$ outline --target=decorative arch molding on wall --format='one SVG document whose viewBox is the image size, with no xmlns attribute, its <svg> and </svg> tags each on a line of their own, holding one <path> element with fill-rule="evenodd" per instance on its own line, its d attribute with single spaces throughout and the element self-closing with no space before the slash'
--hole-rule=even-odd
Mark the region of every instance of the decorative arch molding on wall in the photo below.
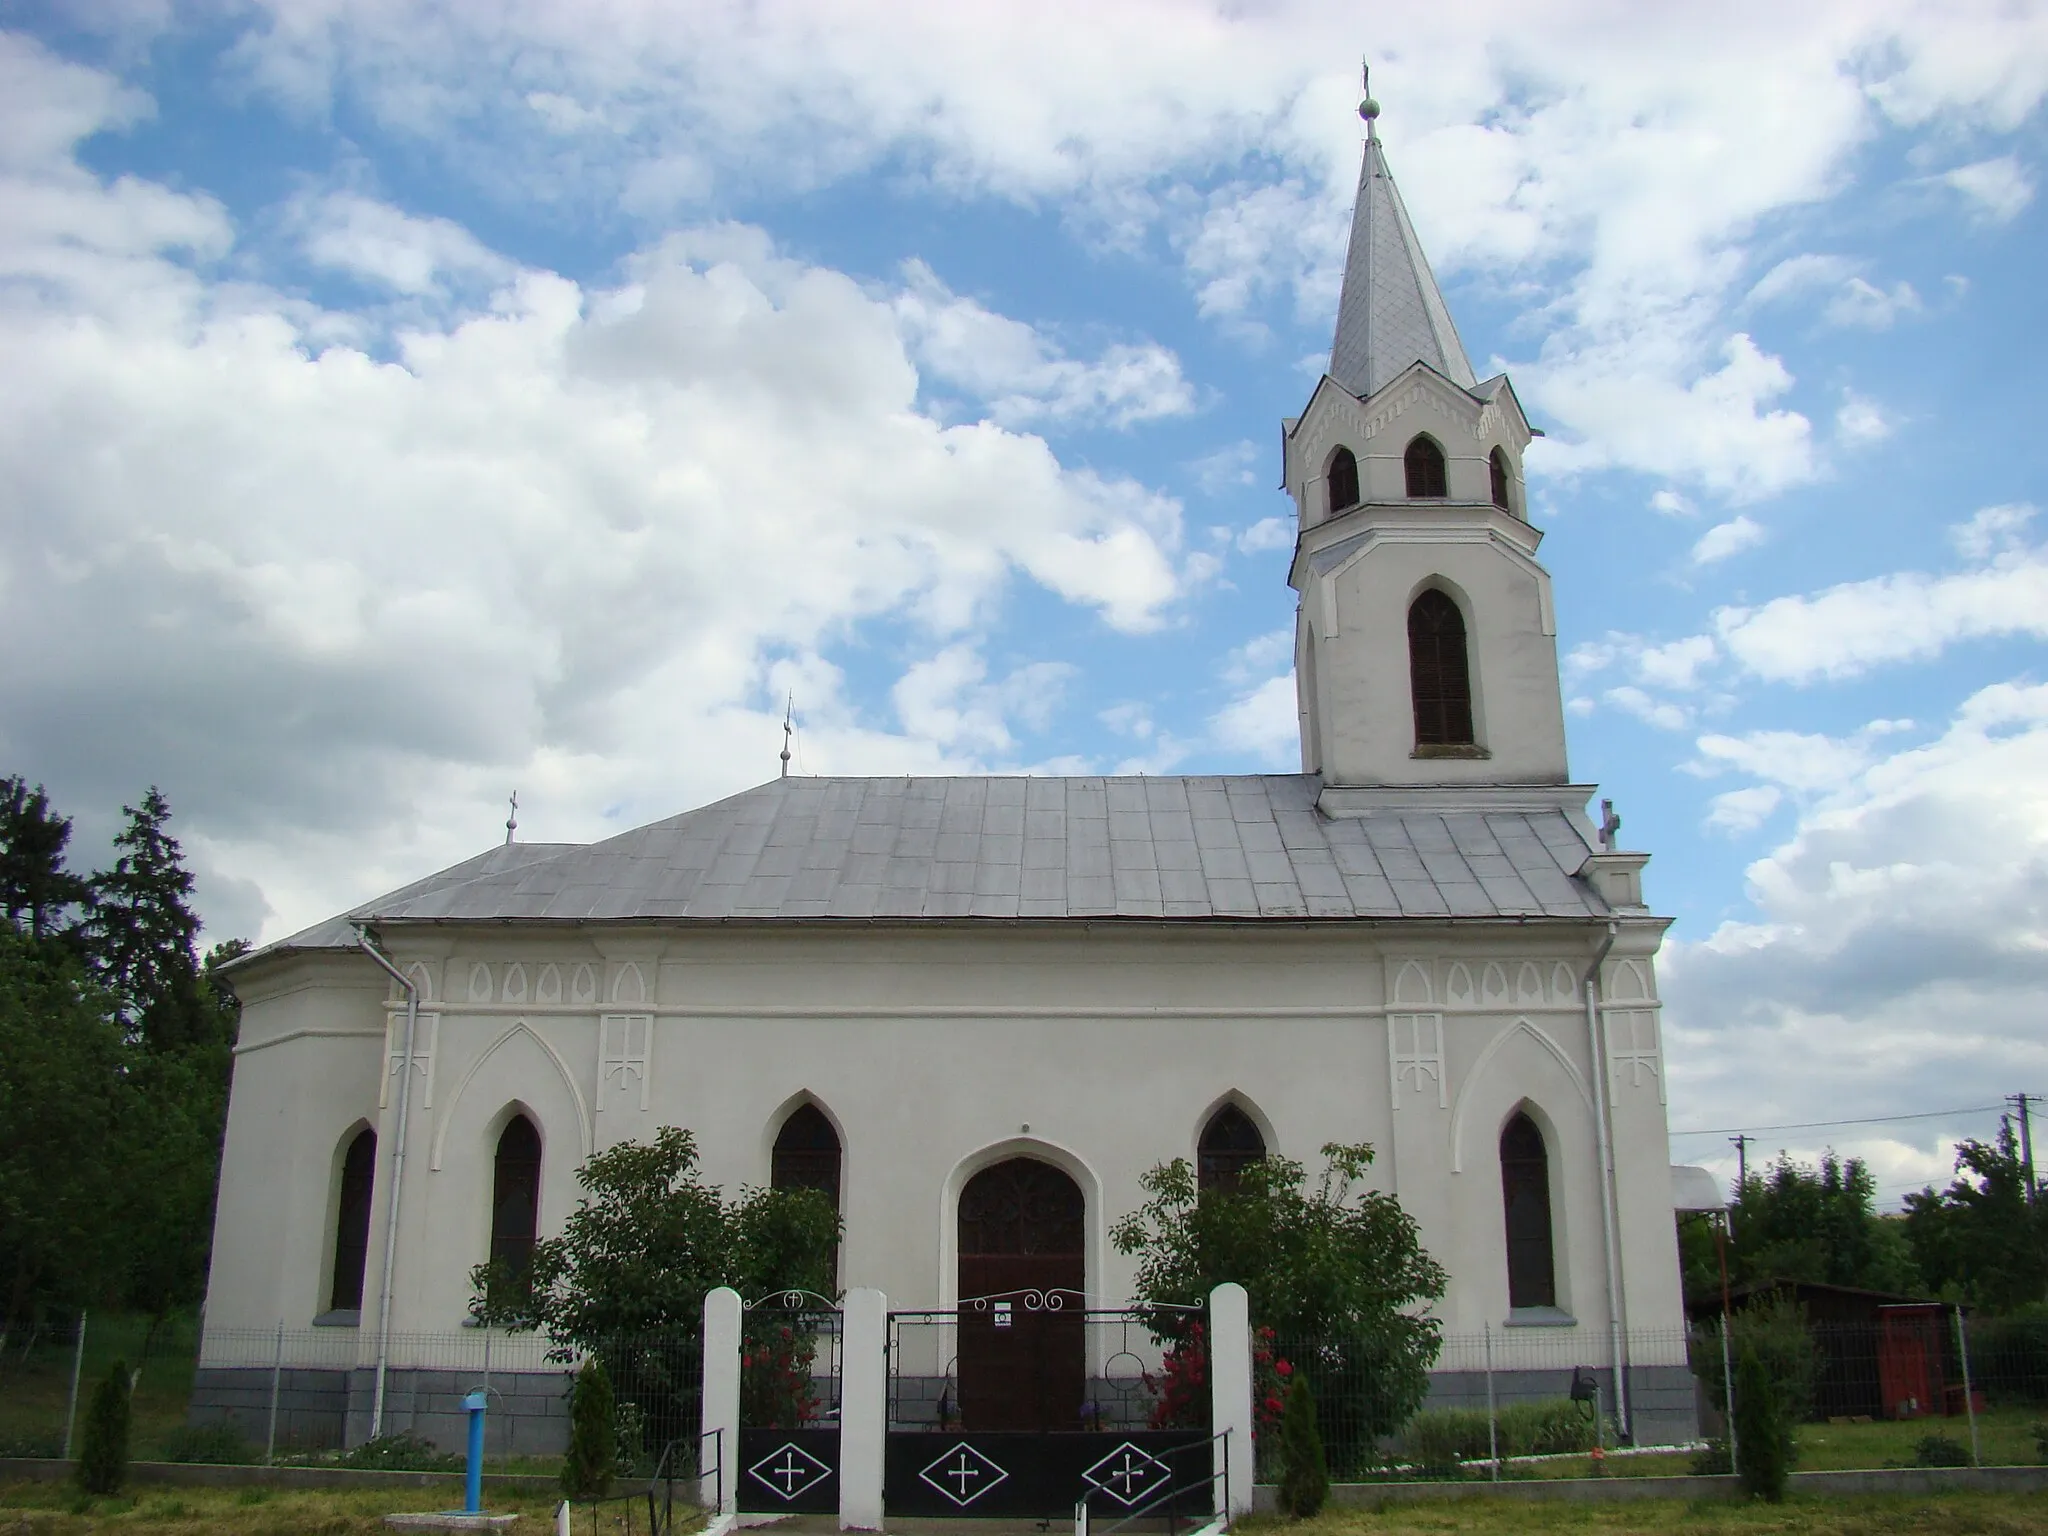
<svg viewBox="0 0 2048 1536">
<path fill-rule="evenodd" d="M 430 1154 L 429 1171 L 441 1171 L 447 1135 L 467 1089 L 480 1070 L 502 1049 L 522 1035 L 531 1040 L 555 1067 L 575 1109 L 578 1125 L 580 1157 L 588 1157 L 593 1149 L 590 1112 L 570 1070 L 558 1051 L 524 1019 L 520 1019 L 502 1033 L 469 1067 L 458 1084 L 436 1126 Z M 545 1144 L 544 1122 L 536 1115 L 529 1113 Z M 497 1129 L 502 1130 L 502 1119 Z"/>
<path fill-rule="evenodd" d="M 509 1003 L 522 1003 L 527 1000 L 528 976 L 524 963 L 514 962 L 505 967 L 500 995 L 503 1001 Z"/>
<path fill-rule="evenodd" d="M 943 1181 L 939 1202 L 939 1242 L 938 1307 L 946 1310 L 958 1303 L 958 1205 L 967 1182 L 984 1169 L 1016 1157 L 1035 1158 L 1060 1169 L 1078 1184 L 1085 1202 L 1086 1272 L 1090 1303 L 1100 1294 L 1106 1243 L 1107 1220 L 1100 1177 L 1091 1164 L 1070 1147 L 1025 1133 L 981 1146 L 958 1161 Z"/>
<path fill-rule="evenodd" d="M 1588 1112 L 1593 1110 L 1591 1094 L 1584 1078 L 1554 1038 L 1525 1017 L 1518 1017 L 1486 1046 L 1461 1084 L 1452 1111 L 1450 1130 L 1453 1174 L 1464 1172 L 1465 1127 L 1476 1087 L 1481 1084 L 1496 1056 L 1519 1034 L 1526 1034 L 1555 1060 Z"/>
<path fill-rule="evenodd" d="M 408 968 L 406 974 L 417 990 L 419 1006 L 423 1008 L 433 1002 L 436 994 L 432 967 L 423 962 L 416 962 Z M 393 992 L 395 1001 L 404 1002 L 403 992 L 394 987 Z"/>
<path fill-rule="evenodd" d="M 613 974 L 611 988 L 611 1002 L 616 1007 L 644 1006 L 649 1000 L 644 976 L 638 963 L 630 960 L 619 964 Z"/>
<path fill-rule="evenodd" d="M 558 964 L 551 961 L 543 965 L 537 977 L 535 1001 L 543 1005 L 559 1005 L 563 998 L 563 986 L 561 972 Z"/>
<path fill-rule="evenodd" d="M 1232 1087 L 1203 1107 L 1188 1129 L 1188 1155 L 1198 1163 L 1202 1135 L 1214 1116 L 1227 1105 L 1233 1105 L 1246 1115 L 1260 1134 L 1268 1157 L 1280 1156 L 1279 1141 L 1271 1119 L 1247 1093 Z"/>
</svg>

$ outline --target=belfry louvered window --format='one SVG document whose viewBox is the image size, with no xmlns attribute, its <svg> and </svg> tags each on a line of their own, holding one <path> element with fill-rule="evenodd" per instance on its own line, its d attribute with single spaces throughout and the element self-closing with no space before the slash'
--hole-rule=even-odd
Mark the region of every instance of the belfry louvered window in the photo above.
<svg viewBox="0 0 2048 1536">
<path fill-rule="evenodd" d="M 1517 1113 L 1505 1126 L 1500 1141 L 1510 1307 L 1516 1309 L 1556 1306 L 1553 1237 L 1547 1152 L 1541 1131 L 1526 1113 Z"/>
<path fill-rule="evenodd" d="M 1327 481 L 1330 513 L 1334 514 L 1358 504 L 1361 498 L 1357 462 L 1350 449 L 1339 447 L 1331 458 L 1327 475 Z"/>
<path fill-rule="evenodd" d="M 1495 448 L 1489 456 L 1489 464 L 1491 484 L 1491 500 L 1496 507 L 1505 510 L 1512 510 L 1510 500 L 1510 478 L 1506 457 L 1501 449 Z"/>
<path fill-rule="evenodd" d="M 1446 461 L 1441 447 L 1427 435 L 1418 435 L 1407 447 L 1404 456 L 1407 495 L 1411 498 L 1444 498 L 1448 494 Z"/>
<path fill-rule="evenodd" d="M 1416 598 L 1408 613 L 1408 631 L 1416 741 L 1418 746 L 1469 745 L 1475 742 L 1465 623 L 1456 603 L 1442 591 L 1431 587 Z"/>
</svg>

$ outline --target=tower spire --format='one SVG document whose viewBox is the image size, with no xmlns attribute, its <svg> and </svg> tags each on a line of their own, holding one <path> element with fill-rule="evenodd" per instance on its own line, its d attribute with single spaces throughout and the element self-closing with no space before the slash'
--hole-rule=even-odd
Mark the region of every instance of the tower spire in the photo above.
<svg viewBox="0 0 2048 1536">
<path fill-rule="evenodd" d="M 1361 70 L 1367 92 L 1358 109 L 1367 131 L 1329 371 L 1334 380 L 1361 398 L 1373 394 L 1416 361 L 1422 361 L 1468 389 L 1477 381 L 1387 165 L 1376 127 L 1381 108 L 1369 93 L 1369 66 Z"/>
<path fill-rule="evenodd" d="M 780 777 L 785 778 L 789 777 L 789 766 L 792 758 L 791 743 L 793 732 L 793 690 L 787 698 L 785 719 L 783 727 L 785 740 L 779 756 L 781 766 Z"/>
</svg>

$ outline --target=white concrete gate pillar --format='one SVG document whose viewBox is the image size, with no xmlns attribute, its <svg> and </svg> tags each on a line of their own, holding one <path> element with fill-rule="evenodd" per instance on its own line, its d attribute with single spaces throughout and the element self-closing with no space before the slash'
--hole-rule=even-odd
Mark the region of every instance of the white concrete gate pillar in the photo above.
<svg viewBox="0 0 2048 1536">
<path fill-rule="evenodd" d="M 871 1288 L 850 1288 L 840 1303 L 842 1331 L 839 1434 L 839 1525 L 842 1530 L 880 1531 L 883 1527 L 883 1493 L 887 1422 L 887 1302 L 883 1291 Z"/>
<path fill-rule="evenodd" d="M 707 1292 L 704 1305 L 700 1461 L 700 1503 L 717 1517 L 736 1514 L 739 1462 L 742 1297 L 730 1287 L 719 1287 Z M 717 1476 L 709 1470 L 715 1457 Z"/>
<path fill-rule="evenodd" d="M 1209 1293 L 1210 1376 L 1212 1391 L 1213 1472 L 1217 1480 L 1216 1500 L 1219 1514 L 1228 1521 L 1252 1511 L 1254 1462 L 1253 1431 L 1253 1367 L 1247 1291 L 1236 1282 L 1226 1282 Z"/>
</svg>

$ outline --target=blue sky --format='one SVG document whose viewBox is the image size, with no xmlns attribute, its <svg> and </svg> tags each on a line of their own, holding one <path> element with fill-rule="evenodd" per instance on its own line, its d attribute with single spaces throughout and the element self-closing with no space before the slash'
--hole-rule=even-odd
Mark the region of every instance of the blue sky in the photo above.
<svg viewBox="0 0 2048 1536">
<path fill-rule="evenodd" d="M 20 665 L 0 686 L 0 767 L 46 783 L 90 846 L 148 782 L 176 806 L 213 933 L 273 937 L 493 842 L 516 784 L 525 836 L 583 841 L 769 777 L 792 691 L 806 772 L 1243 771 L 1294 766 L 1286 517 L 1276 441 L 1325 359 L 1358 148 L 1356 56 L 1371 53 L 1390 161 L 1477 366 L 1505 365 L 1545 437 L 1527 464 L 1557 594 L 1574 775 L 1616 799 L 1672 931 L 1665 970 L 1674 1126 L 1764 1125 L 1978 1106 L 2048 1086 L 2048 677 L 2048 453 L 2040 427 L 2048 19 L 2001 4 L 1727 5 L 1700 17 L 1573 3 L 1358 8 L 1341 4 L 717 4 L 103 3 L 13 6 L 0 45 L 0 633 Z M 1996 1125 L 1980 1114 L 1766 1136 L 1805 1155 L 1828 1142 L 1871 1158 L 1889 1195 L 1945 1171 L 1947 1140 Z"/>
</svg>

